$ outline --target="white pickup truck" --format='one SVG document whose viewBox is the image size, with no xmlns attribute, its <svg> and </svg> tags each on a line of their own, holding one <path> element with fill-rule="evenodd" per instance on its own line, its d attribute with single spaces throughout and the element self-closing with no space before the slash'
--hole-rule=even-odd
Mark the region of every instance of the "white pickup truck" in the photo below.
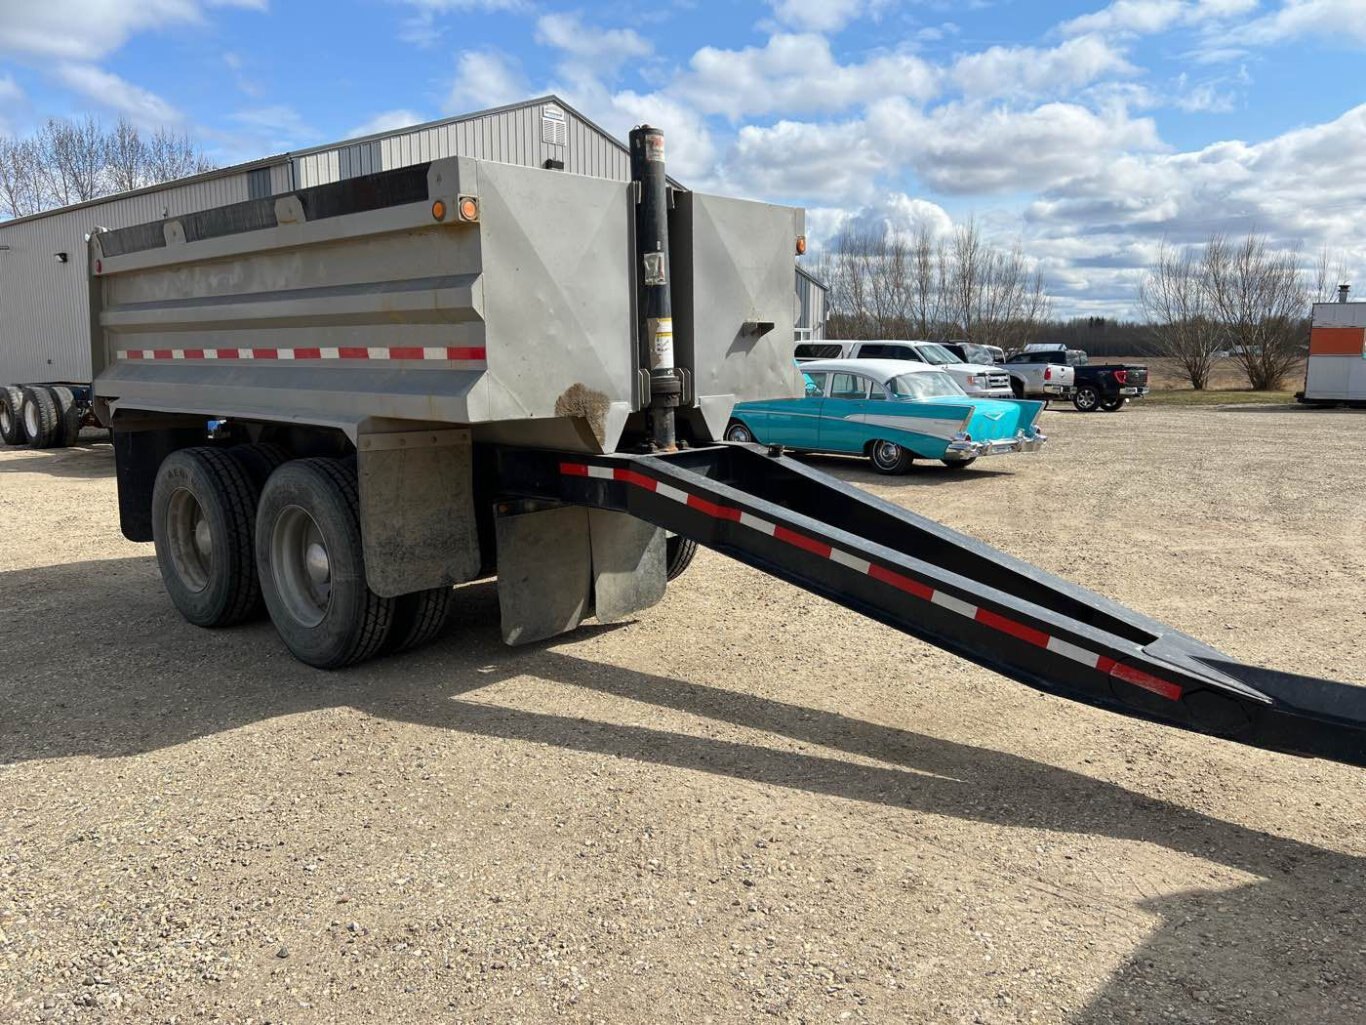
<svg viewBox="0 0 1366 1025">
<path fill-rule="evenodd" d="M 1005 364 L 997 369 L 1006 371 L 1009 375 L 1012 389 L 1016 397 L 1043 398 L 1069 397 L 1075 389 L 1075 370 L 1071 366 L 1053 361 L 1048 352 L 1026 351 L 1009 356 Z"/>
<path fill-rule="evenodd" d="M 856 358 L 896 359 L 933 365 L 948 373 L 967 395 L 980 398 L 1010 398 L 1015 394 L 1004 367 L 963 362 L 958 356 L 936 343 L 921 341 L 893 340 L 871 340 L 852 342 L 819 342 L 798 344 L 794 350 L 798 363 L 815 359 Z"/>
</svg>

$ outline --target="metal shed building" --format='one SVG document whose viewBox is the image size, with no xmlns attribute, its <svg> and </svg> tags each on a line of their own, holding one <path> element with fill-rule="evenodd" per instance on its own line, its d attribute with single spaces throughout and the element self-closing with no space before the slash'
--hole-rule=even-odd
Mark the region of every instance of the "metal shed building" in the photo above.
<svg viewBox="0 0 1366 1025">
<path fill-rule="evenodd" d="M 630 178 L 629 151 L 625 145 L 553 95 L 339 143 L 283 154 L 132 192 L 124 193 L 0 224 L 0 383 L 51 381 L 85 382 L 91 377 L 88 347 L 88 288 L 85 263 L 85 237 L 94 227 L 119 228 L 450 156 L 462 156 L 626 181 Z M 823 338 L 825 287 L 798 267 L 796 280 L 797 338 Z"/>
</svg>

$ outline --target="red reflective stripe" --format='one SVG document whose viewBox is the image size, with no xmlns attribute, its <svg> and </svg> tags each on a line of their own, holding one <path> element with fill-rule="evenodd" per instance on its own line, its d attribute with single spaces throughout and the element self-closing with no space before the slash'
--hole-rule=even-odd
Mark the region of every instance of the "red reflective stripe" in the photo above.
<svg viewBox="0 0 1366 1025">
<path fill-rule="evenodd" d="M 870 564 L 869 575 L 875 579 L 895 587 L 922 599 L 928 601 L 932 598 L 933 590 L 924 584 L 905 575 L 875 564 Z"/>
<path fill-rule="evenodd" d="M 293 350 L 295 359 L 321 359 L 321 348 L 300 348 Z"/>
<path fill-rule="evenodd" d="M 1096 668 L 1101 672 L 1109 675 L 1118 664 L 1114 659 L 1102 655 L 1098 656 Z"/>
<path fill-rule="evenodd" d="M 420 347 L 391 347 L 389 350 L 389 358 L 399 360 L 419 360 L 424 358 L 424 350 Z"/>
<path fill-rule="evenodd" d="M 166 349 L 158 349 L 153 351 L 153 359 L 168 360 L 172 358 L 172 350 Z"/>
<path fill-rule="evenodd" d="M 255 348 L 251 350 L 254 359 L 278 359 L 278 350 L 273 348 Z"/>
<path fill-rule="evenodd" d="M 370 356 L 368 349 L 363 347 L 343 347 L 339 349 L 339 358 L 348 359 L 366 359 Z"/>
<path fill-rule="evenodd" d="M 144 359 L 142 350 L 128 350 L 125 356 L 129 359 Z"/>
<path fill-rule="evenodd" d="M 794 546 L 829 559 L 832 550 L 830 545 L 818 541 L 777 524 L 773 536 Z"/>
<path fill-rule="evenodd" d="M 653 479 L 630 469 L 614 469 L 614 479 L 635 485 L 652 492 L 656 490 L 657 482 Z"/>
<path fill-rule="evenodd" d="M 732 521 L 740 521 L 740 509 L 721 505 L 713 503 L 696 495 L 688 494 L 687 505 L 704 513 L 714 518 Z"/>
<path fill-rule="evenodd" d="M 1109 670 L 1109 675 L 1172 701 L 1180 700 L 1183 692 L 1181 686 L 1136 668 L 1119 663 Z"/>
<path fill-rule="evenodd" d="M 998 614 L 979 606 L 975 617 L 978 622 L 1039 647 L 1047 647 L 1049 635 L 1041 631 Z"/>
<path fill-rule="evenodd" d="M 447 347 L 447 358 L 451 360 L 486 360 L 486 349 L 483 347 Z"/>
<path fill-rule="evenodd" d="M 183 356 L 187 359 L 192 359 L 199 360 L 204 358 L 204 349 L 186 349 Z"/>
<path fill-rule="evenodd" d="M 239 351 L 235 348 L 231 349 L 216 349 L 217 359 L 239 359 Z"/>
<path fill-rule="evenodd" d="M 560 470 L 562 474 L 587 477 L 589 470 L 588 465 L 562 462 L 560 464 Z"/>
</svg>

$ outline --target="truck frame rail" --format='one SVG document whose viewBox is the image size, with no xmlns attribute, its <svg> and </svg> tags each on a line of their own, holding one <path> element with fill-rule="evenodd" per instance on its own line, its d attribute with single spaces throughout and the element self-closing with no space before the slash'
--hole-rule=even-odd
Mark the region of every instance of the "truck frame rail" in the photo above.
<svg viewBox="0 0 1366 1025">
<path fill-rule="evenodd" d="M 1261 748 L 1366 766 L 1366 688 L 1242 664 L 1189 636 L 784 456 L 780 448 L 730 444 L 662 454 L 600 456 L 509 448 L 498 451 L 501 484 L 508 495 L 624 512 L 699 543 L 1038 690 L 1111 711 Z"/>
</svg>

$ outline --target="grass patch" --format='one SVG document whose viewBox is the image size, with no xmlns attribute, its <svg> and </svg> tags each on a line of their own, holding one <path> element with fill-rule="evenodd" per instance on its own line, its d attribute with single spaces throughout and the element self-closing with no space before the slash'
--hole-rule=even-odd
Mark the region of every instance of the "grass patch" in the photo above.
<svg viewBox="0 0 1366 1025">
<path fill-rule="evenodd" d="M 1294 404 L 1294 391 L 1261 391 L 1246 389 L 1208 389 L 1200 391 L 1186 389 L 1153 389 L 1141 402 L 1149 404 L 1191 406 L 1213 406 L 1231 404 Z"/>
</svg>

